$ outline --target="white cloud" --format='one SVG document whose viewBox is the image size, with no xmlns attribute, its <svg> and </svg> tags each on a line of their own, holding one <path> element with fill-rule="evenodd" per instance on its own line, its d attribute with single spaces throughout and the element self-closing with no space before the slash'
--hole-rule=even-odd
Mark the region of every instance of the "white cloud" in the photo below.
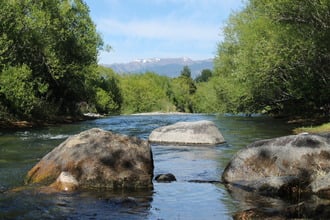
<svg viewBox="0 0 330 220">
<path fill-rule="evenodd" d="M 189 40 L 208 41 L 212 41 L 217 40 L 220 29 L 219 27 L 205 24 L 199 24 L 186 21 L 164 20 L 150 20 L 146 21 L 140 20 L 135 20 L 126 22 L 110 19 L 103 19 L 98 22 L 98 28 L 103 34 L 110 35 L 133 37 L 150 39 L 171 40 Z"/>
<path fill-rule="evenodd" d="M 91 7 L 93 19 L 97 26 L 98 33 L 100 32 L 105 43 L 109 44 L 115 49 L 110 53 L 101 52 L 99 59 L 101 63 L 123 62 L 138 58 L 161 57 L 169 57 L 188 56 L 195 59 L 214 57 L 217 43 L 223 39 L 222 32 L 222 26 L 233 8 L 237 10 L 243 0 L 235 0 L 231 1 L 225 0 L 129 0 L 125 1 L 115 0 L 86 0 Z"/>
</svg>

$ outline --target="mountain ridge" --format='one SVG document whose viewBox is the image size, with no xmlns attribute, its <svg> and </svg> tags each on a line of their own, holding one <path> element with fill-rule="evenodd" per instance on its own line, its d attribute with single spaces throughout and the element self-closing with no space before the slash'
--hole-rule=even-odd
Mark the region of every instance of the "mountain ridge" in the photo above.
<svg viewBox="0 0 330 220">
<path fill-rule="evenodd" d="M 199 75 L 203 69 L 213 69 L 213 60 L 212 58 L 200 60 L 193 60 L 187 57 L 181 57 L 179 58 L 155 58 L 137 59 L 130 62 L 125 63 L 103 64 L 101 65 L 112 68 L 116 72 L 120 74 L 128 73 L 126 74 L 143 73 L 149 71 L 154 72 L 160 75 L 164 75 L 170 77 L 176 77 L 180 75 L 180 73 L 184 66 L 188 66 L 191 71 L 192 79 Z"/>
</svg>

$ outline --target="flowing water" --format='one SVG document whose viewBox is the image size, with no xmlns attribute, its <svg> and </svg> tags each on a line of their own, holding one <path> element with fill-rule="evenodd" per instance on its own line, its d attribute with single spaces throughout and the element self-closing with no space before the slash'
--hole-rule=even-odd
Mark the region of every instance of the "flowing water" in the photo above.
<svg viewBox="0 0 330 220">
<path fill-rule="evenodd" d="M 222 116 L 198 114 L 176 115 L 137 115 L 109 117 L 86 122 L 36 129 L 29 129 L 14 131 L 0 130 L 0 219 L 231 219 L 233 214 L 241 208 L 239 202 L 232 198 L 224 186 L 219 184 L 189 182 L 189 180 L 219 180 L 226 165 L 233 155 L 240 149 L 250 143 L 257 140 L 291 134 L 292 127 L 282 121 L 260 116 L 248 117 L 226 115 Z M 137 136 L 146 140 L 153 129 L 180 121 L 196 121 L 199 120 L 209 120 L 215 122 L 227 142 L 217 146 L 174 146 L 152 145 L 155 169 L 153 174 L 172 173 L 177 177 L 177 182 L 167 183 L 154 183 L 154 190 L 133 192 L 121 191 L 112 192 L 102 191 L 90 191 L 86 192 L 45 194 L 29 190 L 23 190 L 16 192 L 10 190 L 24 185 L 24 178 L 28 170 L 45 155 L 69 136 L 90 128 L 96 127 L 122 134 Z"/>
</svg>

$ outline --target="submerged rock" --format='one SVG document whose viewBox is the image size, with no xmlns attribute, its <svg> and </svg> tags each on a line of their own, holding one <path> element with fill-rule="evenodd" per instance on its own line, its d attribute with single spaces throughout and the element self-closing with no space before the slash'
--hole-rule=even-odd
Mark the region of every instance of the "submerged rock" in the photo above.
<svg viewBox="0 0 330 220">
<path fill-rule="evenodd" d="M 153 130 L 149 137 L 149 141 L 154 143 L 171 144 L 186 144 L 191 145 L 189 144 L 198 145 L 214 145 L 224 143 L 225 141 L 222 135 L 215 124 L 211 121 L 201 120 L 203 121 L 189 122 L 179 122 L 172 125 L 161 127 Z"/>
<path fill-rule="evenodd" d="M 95 128 L 70 137 L 65 141 L 41 159 L 27 174 L 27 183 L 37 183 L 50 184 L 57 189 L 66 190 L 73 190 L 77 188 L 107 188 L 111 189 L 120 188 L 151 188 L 153 176 L 153 160 L 150 146 L 147 141 L 142 140 L 135 137 L 130 137 Z"/>
<path fill-rule="evenodd" d="M 232 185 L 251 191 L 257 192 L 264 195 L 285 195 L 305 192 L 310 193 L 330 192 L 330 134 L 300 134 L 259 141 L 253 143 L 237 153 L 224 170 L 222 177 L 223 181 Z"/>
<path fill-rule="evenodd" d="M 171 182 L 176 181 L 176 177 L 172 174 L 170 173 L 166 173 L 168 174 L 160 174 L 155 177 L 155 180 L 158 182 L 165 182 L 167 183 Z"/>
</svg>

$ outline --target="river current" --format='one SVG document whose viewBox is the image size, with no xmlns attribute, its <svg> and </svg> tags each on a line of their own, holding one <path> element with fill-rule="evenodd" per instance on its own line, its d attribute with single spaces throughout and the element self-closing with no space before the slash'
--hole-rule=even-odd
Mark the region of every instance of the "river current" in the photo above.
<svg viewBox="0 0 330 220">
<path fill-rule="evenodd" d="M 35 129 L 13 130 L 0 130 L 0 219 L 231 219 L 234 213 L 240 209 L 239 201 L 235 201 L 223 185 L 214 183 L 193 183 L 188 180 L 220 180 L 223 171 L 229 161 L 236 152 L 247 145 L 257 140 L 292 134 L 292 127 L 283 121 L 261 116 L 244 117 L 244 116 L 192 114 L 171 114 L 167 115 L 133 115 L 108 117 L 79 123 Z M 152 130 L 158 127 L 181 121 L 197 121 L 200 120 L 209 120 L 215 122 L 225 139 L 227 143 L 215 146 L 196 146 L 152 145 L 152 149 L 155 169 L 153 174 L 168 173 L 173 173 L 178 181 L 170 183 L 154 183 L 154 190 L 133 192 L 121 191 L 81 191 L 73 193 L 66 193 L 44 194 L 29 190 L 19 190 L 15 192 L 11 190 L 23 186 L 26 173 L 46 154 L 70 136 L 85 130 L 96 127 L 122 134 L 136 136 L 146 140 Z"/>
</svg>

